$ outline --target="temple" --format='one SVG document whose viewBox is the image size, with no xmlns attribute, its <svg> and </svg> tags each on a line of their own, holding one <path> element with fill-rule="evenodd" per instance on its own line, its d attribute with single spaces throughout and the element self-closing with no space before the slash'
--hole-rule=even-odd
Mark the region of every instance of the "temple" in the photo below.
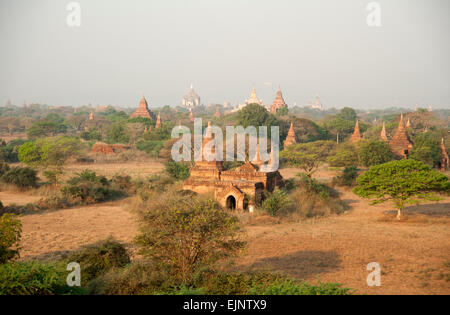
<svg viewBox="0 0 450 315">
<path fill-rule="evenodd" d="M 92 112 L 90 112 L 89 120 L 94 120 L 94 113 Z"/>
<path fill-rule="evenodd" d="M 294 130 L 293 123 L 291 122 L 289 131 L 287 136 L 283 143 L 284 147 L 286 147 L 290 145 L 296 144 L 297 143 L 296 138 L 295 132 Z"/>
<path fill-rule="evenodd" d="M 403 158 L 407 158 L 411 149 L 413 148 L 413 146 L 407 135 L 405 126 L 403 118 L 403 113 L 400 118 L 399 124 L 397 130 L 389 143 L 390 147 L 395 156 Z"/>
<path fill-rule="evenodd" d="M 280 87 L 279 85 L 278 87 L 278 91 L 277 91 L 275 99 L 270 107 L 270 112 L 274 114 L 280 109 L 283 108 L 287 108 L 287 105 L 284 100 L 282 94 Z"/>
<path fill-rule="evenodd" d="M 256 104 L 263 105 L 263 104 L 262 100 L 258 99 L 257 95 L 256 94 L 256 89 L 254 88 L 252 88 L 252 90 L 250 98 L 246 100 L 245 104 L 247 105 L 250 104 Z"/>
<path fill-rule="evenodd" d="M 221 117 L 221 115 L 219 107 L 216 108 L 216 113 L 215 111 L 214 117 L 219 118 Z"/>
<path fill-rule="evenodd" d="M 215 198 L 219 204 L 228 209 L 248 210 L 252 211 L 254 205 L 259 204 L 264 198 L 264 191 L 273 191 L 275 187 L 284 185 L 283 179 L 278 171 L 263 172 L 259 170 L 263 164 L 259 157 L 259 144 L 258 151 L 253 163 L 248 161 L 238 168 L 231 170 L 223 170 L 223 162 L 216 160 L 216 154 L 214 145 L 209 152 L 205 152 L 204 148 L 210 141 L 214 141 L 211 131 L 211 126 L 209 123 L 202 144 L 202 161 L 196 161 L 194 165 L 190 170 L 190 177 L 183 184 L 183 189 L 193 191 L 199 193 L 214 193 Z"/>
<path fill-rule="evenodd" d="M 161 120 L 160 113 L 158 113 L 158 114 L 155 127 L 157 129 L 161 127 Z"/>
<path fill-rule="evenodd" d="M 191 83 L 190 89 L 187 94 L 183 97 L 182 101 L 182 105 L 186 107 L 193 108 L 191 107 L 199 106 L 200 104 L 200 99 L 199 95 L 197 95 L 193 88 L 193 86 Z"/>
<path fill-rule="evenodd" d="M 380 135 L 381 139 L 385 140 L 383 141 L 388 141 L 387 135 L 386 133 L 385 122 L 383 122 L 382 129 Z"/>
<path fill-rule="evenodd" d="M 154 119 L 154 115 L 152 114 L 148 108 L 148 104 L 146 100 L 144 95 L 143 95 L 138 108 L 130 117 L 131 118 L 135 118 L 139 117 L 152 119 L 153 120 Z"/>
<path fill-rule="evenodd" d="M 352 144 L 353 143 L 358 141 L 362 139 L 359 126 L 359 121 L 357 120 L 355 125 L 354 132 L 350 138 L 349 140 Z"/>
<path fill-rule="evenodd" d="M 189 120 L 192 122 L 194 122 L 195 119 L 193 113 L 192 109 L 190 108 L 189 116 Z"/>
<path fill-rule="evenodd" d="M 444 171 L 447 169 L 450 169 L 450 161 L 448 153 L 447 153 L 444 141 L 444 138 L 442 138 L 441 143 L 441 147 L 440 145 L 441 151 L 441 159 L 439 164 L 439 168 Z"/>
</svg>

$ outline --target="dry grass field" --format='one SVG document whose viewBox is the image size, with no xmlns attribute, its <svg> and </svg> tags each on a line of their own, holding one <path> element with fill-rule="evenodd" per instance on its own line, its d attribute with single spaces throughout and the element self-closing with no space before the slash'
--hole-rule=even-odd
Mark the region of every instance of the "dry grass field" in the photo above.
<svg viewBox="0 0 450 315">
<path fill-rule="evenodd" d="M 370 205 L 368 201 L 360 199 L 349 190 L 341 190 L 342 197 L 351 208 L 342 215 L 299 222 L 288 222 L 276 223 L 270 219 L 249 220 L 245 227 L 248 234 L 248 248 L 232 268 L 241 269 L 263 269 L 283 272 L 297 278 L 313 282 L 319 279 L 325 282 L 337 282 L 354 289 L 361 294 L 450 294 L 450 198 L 434 203 L 407 208 L 408 220 L 398 222 L 385 213 L 393 209 L 391 204 Z M 130 246 L 131 241 L 138 231 L 134 216 L 129 211 L 129 199 L 114 202 L 31 215 L 22 216 L 23 229 L 21 259 L 45 259 L 96 241 L 111 235 Z M 148 175 L 160 171 L 163 167 L 160 162 L 146 164 L 128 163 L 116 164 L 92 164 L 88 167 L 109 176 L 119 171 L 132 175 Z M 379 262 L 382 273 L 380 287 L 368 287 L 366 283 L 367 272 L 366 267 L 369 262 Z M 0 201 L 22 203 L 26 200 L 33 201 L 34 196 L 1 192 Z M 335 172 L 323 169 L 314 175 L 320 179 L 330 178 Z M 299 171 L 285 168 L 282 173 L 286 179 L 294 175 Z M 84 169 L 86 165 L 71 165 L 69 170 L 76 172 Z"/>
</svg>

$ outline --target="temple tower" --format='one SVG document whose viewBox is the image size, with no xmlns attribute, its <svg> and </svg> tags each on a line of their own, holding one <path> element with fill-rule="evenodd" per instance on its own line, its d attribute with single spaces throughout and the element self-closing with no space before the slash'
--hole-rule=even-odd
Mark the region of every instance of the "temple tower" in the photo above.
<svg viewBox="0 0 450 315">
<path fill-rule="evenodd" d="M 357 120 L 355 125 L 354 132 L 350 138 L 349 141 L 352 143 L 354 143 L 362 139 L 359 126 L 359 121 Z"/>
<path fill-rule="evenodd" d="M 388 141 L 388 139 L 386 133 L 385 122 L 383 122 L 383 124 L 380 136 L 384 141 Z"/>
<path fill-rule="evenodd" d="M 219 107 L 216 108 L 216 113 L 215 111 L 214 117 L 219 118 L 221 117 L 221 115 Z"/>
<path fill-rule="evenodd" d="M 157 119 L 155 127 L 157 129 L 161 127 L 161 120 L 160 113 L 158 113 Z"/>
<path fill-rule="evenodd" d="M 413 146 L 407 135 L 403 117 L 402 113 L 400 119 L 399 124 L 397 130 L 389 143 L 390 146 L 392 151 L 397 157 L 406 158 L 408 157 L 410 151 L 413 147 Z"/>
<path fill-rule="evenodd" d="M 270 108 L 270 112 L 274 114 L 280 109 L 284 107 L 287 107 L 287 105 L 284 100 L 282 94 L 280 87 L 280 85 L 279 84 L 275 99 L 272 104 Z"/>
<path fill-rule="evenodd" d="M 90 112 L 89 120 L 94 120 L 94 113 L 92 112 Z"/>
<path fill-rule="evenodd" d="M 284 147 L 286 147 L 290 145 L 296 144 L 297 143 L 294 129 L 293 124 L 292 122 L 291 122 L 289 131 L 287 136 L 283 143 Z"/>
<path fill-rule="evenodd" d="M 143 95 L 138 108 L 130 117 L 131 118 L 135 118 L 139 117 L 152 119 L 153 120 L 154 119 L 152 114 L 149 110 L 148 108 L 148 104 L 146 100 L 144 95 Z"/>
<path fill-rule="evenodd" d="M 256 94 L 256 89 L 254 88 L 252 88 L 251 96 L 250 97 L 245 103 L 248 105 L 248 104 L 252 104 L 254 103 L 258 104 L 262 106 L 263 104 L 262 100 L 259 100 Z"/>
</svg>

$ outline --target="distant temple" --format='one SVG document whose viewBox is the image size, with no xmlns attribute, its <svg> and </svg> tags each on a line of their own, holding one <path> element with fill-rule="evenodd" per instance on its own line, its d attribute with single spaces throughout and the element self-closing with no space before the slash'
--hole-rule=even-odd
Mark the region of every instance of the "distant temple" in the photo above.
<svg viewBox="0 0 450 315">
<path fill-rule="evenodd" d="M 94 120 L 94 113 L 92 112 L 90 112 L 89 120 Z"/>
<path fill-rule="evenodd" d="M 279 85 L 278 87 L 278 91 L 277 91 L 275 99 L 270 107 L 270 112 L 274 114 L 280 109 L 283 108 L 287 108 L 287 105 L 284 100 L 282 94 L 280 87 Z"/>
<path fill-rule="evenodd" d="M 296 144 L 297 143 L 294 129 L 293 124 L 292 122 L 291 122 L 289 131 L 287 136 L 283 143 L 284 147 L 286 147 L 290 145 Z"/>
<path fill-rule="evenodd" d="M 315 103 L 310 103 L 312 102 L 308 101 L 308 107 L 310 107 L 314 109 L 323 110 L 323 106 L 320 101 L 320 99 L 318 95 L 317 94 L 314 102 Z"/>
<path fill-rule="evenodd" d="M 190 108 L 189 118 L 191 122 L 194 122 L 194 118 L 195 120 L 192 109 Z"/>
<path fill-rule="evenodd" d="M 443 170 L 450 169 L 450 161 L 449 156 L 447 152 L 445 147 L 444 138 L 442 138 L 441 143 L 441 147 L 440 145 L 441 151 L 441 159 L 439 165 L 441 170 Z"/>
<path fill-rule="evenodd" d="M 251 210 L 256 203 L 264 199 L 264 191 L 273 191 L 276 186 L 283 186 L 283 179 L 278 171 L 268 172 L 263 172 L 259 171 L 261 163 L 257 162 L 259 155 L 259 145 L 257 155 L 255 159 L 256 164 L 252 163 L 248 161 L 237 169 L 224 171 L 223 162 L 215 160 L 215 147 L 211 148 L 212 157 L 208 159 L 204 150 L 205 146 L 211 141 L 215 141 L 211 131 L 211 126 L 209 122 L 207 131 L 202 143 L 202 161 L 196 161 L 194 165 L 190 170 L 190 176 L 183 184 L 183 189 L 193 191 L 199 193 L 205 193 L 214 192 L 215 198 L 222 206 L 228 209 Z"/>
<path fill-rule="evenodd" d="M 193 86 L 191 83 L 190 89 L 187 94 L 183 97 L 182 101 L 182 105 L 186 107 L 192 108 L 193 107 L 200 106 L 200 99 L 199 95 L 196 94 L 193 88 Z"/>
<path fill-rule="evenodd" d="M 161 127 L 161 120 L 160 113 L 158 113 L 157 119 L 155 127 L 157 129 Z"/>
<path fill-rule="evenodd" d="M 219 107 L 216 108 L 216 113 L 215 111 L 214 117 L 219 118 L 221 117 L 221 115 Z"/>
<path fill-rule="evenodd" d="M 258 98 L 256 94 L 256 89 L 254 88 L 252 88 L 252 90 L 250 98 L 245 101 L 245 103 L 246 105 L 251 104 L 258 104 L 262 106 L 263 104 L 262 100 L 258 99 Z"/>
<path fill-rule="evenodd" d="M 403 114 L 402 113 L 400 119 L 399 124 L 397 130 L 389 143 L 390 146 L 393 153 L 398 157 L 407 158 L 413 146 L 407 135 L 405 126 L 403 118 Z"/>
<path fill-rule="evenodd" d="M 352 143 L 359 141 L 362 137 L 360 131 L 359 125 L 359 121 L 357 119 L 355 126 L 354 131 L 352 135 L 349 140 Z"/>
<path fill-rule="evenodd" d="M 387 135 L 386 133 L 385 122 L 383 122 L 382 128 L 380 136 L 384 141 L 388 141 Z"/>
<path fill-rule="evenodd" d="M 138 108 L 130 117 L 131 118 L 135 118 L 139 117 L 152 119 L 153 120 L 154 119 L 154 115 L 153 114 L 148 108 L 148 104 L 146 100 L 144 95 L 143 95 Z"/>
</svg>

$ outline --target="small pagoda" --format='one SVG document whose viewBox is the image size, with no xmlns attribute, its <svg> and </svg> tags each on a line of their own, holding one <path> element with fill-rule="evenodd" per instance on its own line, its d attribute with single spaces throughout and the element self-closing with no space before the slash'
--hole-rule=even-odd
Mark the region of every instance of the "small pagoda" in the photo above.
<svg viewBox="0 0 450 315">
<path fill-rule="evenodd" d="M 352 135 L 349 140 L 352 143 L 354 143 L 360 140 L 361 140 L 362 137 L 360 131 L 359 125 L 359 121 L 357 119 L 355 126 L 354 131 Z"/>
<path fill-rule="evenodd" d="M 383 122 L 382 129 L 380 135 L 381 139 L 385 140 L 383 141 L 388 141 L 387 135 L 386 133 L 385 122 Z"/>
<path fill-rule="evenodd" d="M 158 114 L 155 127 L 157 129 L 161 127 L 161 117 L 159 112 Z"/>
<path fill-rule="evenodd" d="M 400 119 L 399 124 L 397 130 L 389 143 L 390 146 L 392 151 L 397 157 L 406 158 L 408 157 L 409 153 L 413 147 L 413 145 L 408 136 L 406 132 L 406 128 L 404 122 L 403 115 L 402 113 Z"/>
<path fill-rule="evenodd" d="M 286 147 L 297 143 L 296 138 L 295 132 L 294 130 L 293 123 L 291 122 L 289 131 L 287 136 L 283 143 L 284 147 Z"/>
<path fill-rule="evenodd" d="M 221 117 L 221 115 L 219 107 L 216 108 L 216 113 L 215 111 L 214 117 L 219 118 Z"/>
</svg>

